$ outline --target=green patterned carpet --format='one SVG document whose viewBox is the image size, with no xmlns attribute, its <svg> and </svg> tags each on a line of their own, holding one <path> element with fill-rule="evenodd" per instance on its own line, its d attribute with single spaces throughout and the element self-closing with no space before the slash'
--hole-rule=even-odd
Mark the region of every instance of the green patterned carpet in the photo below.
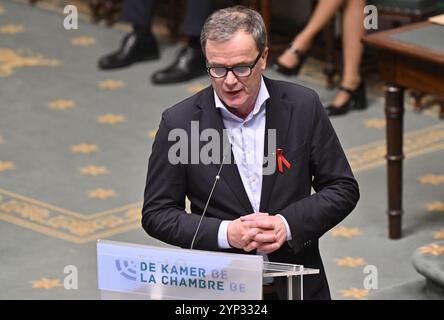
<svg viewBox="0 0 444 320">
<path fill-rule="evenodd" d="M 163 110 L 206 86 L 209 82 L 205 77 L 183 84 L 155 87 L 148 80 L 151 73 L 167 64 L 173 59 L 177 46 L 162 41 L 162 58 L 158 61 L 136 65 L 120 71 L 102 72 L 96 68 L 97 59 L 103 54 L 115 49 L 125 32 L 80 21 L 78 30 L 64 30 L 62 13 L 29 6 L 21 1 L 0 0 L 0 276 L 0 299 L 97 299 L 95 240 L 99 238 L 145 244 L 164 245 L 144 234 L 140 226 L 140 213 L 147 163 L 152 141 Z M 444 238 L 444 172 L 442 162 L 444 151 L 444 123 L 437 118 L 437 105 L 417 115 L 408 104 L 405 119 L 405 148 L 406 156 L 404 182 L 404 237 L 396 242 L 387 238 L 384 122 L 382 84 L 374 77 L 369 77 L 369 109 L 332 120 L 360 183 L 362 198 L 356 210 L 340 225 L 322 238 L 321 249 L 333 297 L 337 299 L 367 298 L 371 292 L 363 288 L 365 265 L 375 265 L 378 270 L 378 288 L 382 289 L 421 279 L 411 266 L 410 257 L 416 249 L 434 240 Z M 287 79 L 314 88 L 326 103 L 335 93 L 325 89 L 321 62 L 309 60 L 300 78 Z M 75 265 L 79 272 L 79 290 L 65 290 L 63 286 L 65 265 Z M 272 78 L 283 78 L 269 70 L 265 73 Z"/>
</svg>

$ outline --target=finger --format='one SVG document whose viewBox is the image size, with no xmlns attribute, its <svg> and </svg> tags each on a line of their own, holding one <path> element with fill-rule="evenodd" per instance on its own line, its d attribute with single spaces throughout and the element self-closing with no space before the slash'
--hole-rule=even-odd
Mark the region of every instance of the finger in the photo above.
<svg viewBox="0 0 444 320">
<path fill-rule="evenodd" d="M 248 244 L 248 245 L 243 248 L 244 251 L 249 252 L 250 252 L 258 248 L 259 247 L 259 243 L 258 243 L 254 241 L 253 241 Z"/>
<path fill-rule="evenodd" d="M 259 228 L 264 229 L 268 229 L 268 230 L 276 228 L 275 227 L 274 221 L 268 218 L 270 217 L 264 217 L 263 219 L 257 220 L 251 222 L 251 227 Z"/>
<path fill-rule="evenodd" d="M 245 227 L 250 228 L 272 229 L 276 228 L 275 227 L 275 223 L 273 219 L 271 219 L 271 217 L 264 216 L 264 217 L 256 219 L 251 219 L 244 221 L 242 221 Z"/>
<path fill-rule="evenodd" d="M 268 254 L 273 252 L 279 249 L 281 245 L 281 244 L 277 242 L 272 242 L 274 243 L 269 243 L 263 244 L 257 247 L 257 250 L 258 252 Z"/>
<path fill-rule="evenodd" d="M 257 228 L 251 228 L 242 236 L 241 241 L 245 243 L 248 243 L 254 239 L 257 234 L 261 232 L 261 229 Z"/>
<path fill-rule="evenodd" d="M 261 219 L 268 216 L 268 213 L 267 213 L 257 212 L 259 213 L 248 214 L 250 215 L 242 216 L 240 217 L 241 221 L 254 221 L 260 219 Z"/>
<path fill-rule="evenodd" d="M 272 233 L 257 233 L 253 239 L 253 240 L 258 242 L 261 243 L 272 243 L 277 241 L 277 237 L 276 234 Z"/>
</svg>

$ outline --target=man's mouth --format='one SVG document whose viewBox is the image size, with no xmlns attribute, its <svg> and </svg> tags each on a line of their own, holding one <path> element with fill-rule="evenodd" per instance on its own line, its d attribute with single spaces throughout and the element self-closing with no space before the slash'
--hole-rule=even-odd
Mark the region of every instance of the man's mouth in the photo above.
<svg viewBox="0 0 444 320">
<path fill-rule="evenodd" d="M 242 90 L 240 89 L 238 90 L 225 91 L 226 94 L 230 96 L 233 96 L 241 92 Z"/>
</svg>

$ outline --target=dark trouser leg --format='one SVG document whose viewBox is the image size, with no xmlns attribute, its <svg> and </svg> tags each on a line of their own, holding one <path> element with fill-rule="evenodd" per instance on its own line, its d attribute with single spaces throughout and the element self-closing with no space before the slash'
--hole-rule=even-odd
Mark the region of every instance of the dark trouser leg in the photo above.
<svg viewBox="0 0 444 320">
<path fill-rule="evenodd" d="M 214 8 L 214 2 L 210 0 L 188 0 L 187 2 L 185 14 L 184 19 L 181 30 L 182 35 L 189 37 L 200 37 L 201 31 L 206 19 L 210 15 Z"/>
<path fill-rule="evenodd" d="M 153 74 L 151 79 L 154 84 L 163 84 L 183 82 L 200 76 L 206 74 L 205 65 L 205 58 L 201 49 L 199 40 L 201 31 L 206 19 L 210 14 L 213 8 L 213 1 L 207 0 L 188 0 L 184 19 L 181 30 L 182 35 L 188 38 L 188 44 L 186 47 L 182 47 L 174 62 L 166 68 L 158 71 Z"/>
<path fill-rule="evenodd" d="M 143 26 L 148 28 L 148 30 L 151 30 L 151 25 L 155 2 L 155 0 L 124 0 L 123 4 L 123 8 L 122 21 L 128 22 L 134 25 Z"/>
<path fill-rule="evenodd" d="M 101 57 L 98 63 L 98 67 L 103 70 L 115 69 L 125 67 L 131 65 L 136 62 L 153 60 L 159 58 L 159 53 L 156 40 L 151 31 L 151 24 L 154 0 L 125 0 L 123 4 L 123 21 L 132 23 L 134 31 L 126 35 L 123 40 L 119 49 L 116 51 Z"/>
</svg>

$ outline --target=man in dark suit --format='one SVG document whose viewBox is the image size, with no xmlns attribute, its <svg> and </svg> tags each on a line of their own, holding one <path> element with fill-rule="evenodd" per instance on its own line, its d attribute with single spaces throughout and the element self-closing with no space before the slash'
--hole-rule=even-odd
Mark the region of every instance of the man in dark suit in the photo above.
<svg viewBox="0 0 444 320">
<path fill-rule="evenodd" d="M 221 168 L 218 181 L 194 242 L 194 249 L 262 254 L 271 261 L 297 264 L 319 269 L 321 274 L 304 277 L 304 299 L 330 299 L 330 294 L 318 247 L 318 239 L 347 216 L 354 208 L 359 198 L 358 186 L 336 134 L 315 92 L 299 85 L 268 79 L 262 76 L 268 55 L 266 31 L 261 16 L 255 11 L 242 7 L 234 7 L 217 11 L 207 21 L 202 31 L 201 42 L 207 61 L 207 69 L 212 81 L 212 85 L 164 112 L 153 146 L 149 162 L 143 209 L 142 225 L 148 234 L 165 242 L 185 248 L 190 247 L 216 177 Z M 208 145 L 209 138 L 196 140 L 196 124 L 200 133 L 216 130 L 221 138 L 226 132 L 231 148 L 230 158 L 225 159 L 221 150 L 218 163 L 209 164 L 189 158 L 203 156 L 202 148 Z M 183 132 L 190 147 L 179 164 L 174 158 L 178 140 L 169 136 L 173 130 Z M 275 278 L 274 286 L 281 298 L 285 298 L 285 284 L 283 278 Z M 262 159 L 268 159 L 277 169 L 267 173 Z M 185 213 L 185 196 L 191 201 L 191 214 Z M 311 195 L 312 186 L 316 193 Z"/>
</svg>

